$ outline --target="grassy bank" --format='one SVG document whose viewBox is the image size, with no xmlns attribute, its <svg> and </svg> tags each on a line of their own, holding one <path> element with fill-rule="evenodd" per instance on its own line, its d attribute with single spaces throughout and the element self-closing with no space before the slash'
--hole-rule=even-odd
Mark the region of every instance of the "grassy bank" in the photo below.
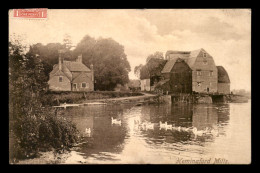
<svg viewBox="0 0 260 173">
<path fill-rule="evenodd" d="M 88 100 L 101 99 L 115 98 L 124 97 L 137 96 L 141 96 L 144 94 L 137 92 L 126 92 L 106 91 L 102 91 L 82 92 L 69 92 L 71 91 L 65 92 L 53 92 L 50 91 L 45 94 L 41 98 L 43 106 L 51 106 L 58 105 L 61 103 L 81 103 Z"/>
</svg>

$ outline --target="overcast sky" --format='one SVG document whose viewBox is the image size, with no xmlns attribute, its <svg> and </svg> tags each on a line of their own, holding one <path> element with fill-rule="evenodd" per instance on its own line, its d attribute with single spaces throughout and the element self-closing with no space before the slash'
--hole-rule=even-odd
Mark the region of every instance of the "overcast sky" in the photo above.
<svg viewBox="0 0 260 173">
<path fill-rule="evenodd" d="M 133 72 L 135 66 L 145 63 L 146 57 L 156 51 L 160 51 L 164 53 L 168 50 L 179 50 L 188 51 L 203 48 L 214 58 L 216 65 L 222 65 L 228 71 L 231 82 L 231 89 L 242 89 L 251 90 L 251 11 L 246 9 L 240 10 L 229 10 L 225 9 L 221 10 L 212 9 L 208 10 L 200 10 L 174 9 L 170 10 L 166 9 L 147 10 L 48 10 L 48 19 L 42 20 L 14 19 L 12 11 L 9 12 L 9 34 L 16 34 L 22 36 L 27 44 L 41 43 L 45 44 L 58 42 L 62 43 L 65 34 L 70 35 L 75 46 L 86 34 L 96 38 L 100 37 L 107 38 L 112 38 L 124 46 L 126 54 L 132 70 L 129 75 L 130 79 L 135 79 L 136 77 Z"/>
</svg>

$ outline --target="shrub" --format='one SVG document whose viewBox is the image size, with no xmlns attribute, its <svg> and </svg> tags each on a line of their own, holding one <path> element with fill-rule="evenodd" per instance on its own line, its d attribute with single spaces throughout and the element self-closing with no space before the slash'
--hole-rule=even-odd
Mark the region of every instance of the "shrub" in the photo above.
<svg viewBox="0 0 260 173">
<path fill-rule="evenodd" d="M 56 116 L 53 111 L 49 112 L 46 111 L 40 115 L 36 116 L 23 116 L 16 120 L 14 124 L 14 135 L 15 141 L 13 149 L 13 157 L 20 159 L 37 155 L 39 151 L 47 151 L 52 149 L 59 150 L 67 149 L 79 140 L 78 135 L 79 133 L 75 125 L 71 122 L 60 116 Z"/>
</svg>

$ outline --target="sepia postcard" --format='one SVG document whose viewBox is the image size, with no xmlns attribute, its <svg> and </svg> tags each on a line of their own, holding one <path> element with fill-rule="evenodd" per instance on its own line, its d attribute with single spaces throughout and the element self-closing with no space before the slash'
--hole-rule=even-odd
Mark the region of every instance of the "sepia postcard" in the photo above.
<svg viewBox="0 0 260 173">
<path fill-rule="evenodd" d="M 239 164 L 251 164 L 251 9 L 65 9 L 30 8 L 26 9 L 12 9 L 8 10 L 9 22 L 9 58 L 9 164 L 182 164 L 186 165 Z"/>
</svg>

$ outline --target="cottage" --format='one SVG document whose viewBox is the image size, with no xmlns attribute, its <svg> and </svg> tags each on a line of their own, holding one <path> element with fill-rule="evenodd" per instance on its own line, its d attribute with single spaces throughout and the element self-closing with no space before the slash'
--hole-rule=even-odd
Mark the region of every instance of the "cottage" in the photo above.
<svg viewBox="0 0 260 173">
<path fill-rule="evenodd" d="M 139 82 L 141 82 L 141 91 L 150 91 L 151 90 L 150 87 L 150 79 L 143 79 Z"/>
<path fill-rule="evenodd" d="M 49 84 L 49 89 L 55 91 L 93 91 L 94 89 L 94 76 L 93 65 L 90 66 L 90 69 L 82 63 L 82 55 L 78 56 L 78 58 L 74 61 L 64 61 L 60 53 L 59 59 L 59 63 L 54 65 L 53 69 L 50 73 L 48 84 Z"/>
<path fill-rule="evenodd" d="M 217 66 L 218 72 L 218 93 L 223 94 L 230 94 L 230 80 L 228 74 L 223 66 Z"/>
<path fill-rule="evenodd" d="M 168 84 L 171 92 L 192 93 L 190 92 L 207 93 L 213 93 L 217 92 L 217 69 L 214 62 L 213 57 L 209 54 L 203 49 L 192 51 L 166 51 L 166 58 L 167 62 L 162 71 L 163 78 L 169 80 Z"/>
</svg>

